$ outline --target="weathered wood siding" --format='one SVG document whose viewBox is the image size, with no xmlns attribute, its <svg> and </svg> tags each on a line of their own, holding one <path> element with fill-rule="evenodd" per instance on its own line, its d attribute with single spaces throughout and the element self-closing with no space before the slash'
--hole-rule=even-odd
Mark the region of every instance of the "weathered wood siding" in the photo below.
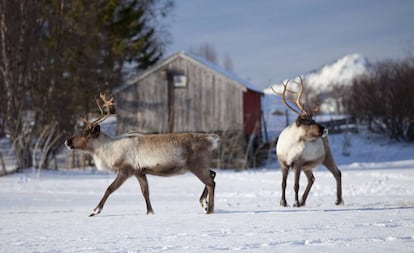
<svg viewBox="0 0 414 253">
<path fill-rule="evenodd" d="M 155 73 L 148 76 L 134 85 L 129 86 L 117 94 L 116 95 L 117 133 L 122 133 L 130 131 L 157 132 L 163 132 L 167 127 L 167 116 L 166 112 L 167 108 L 167 81 L 163 79 L 159 73 Z"/>
<path fill-rule="evenodd" d="M 205 132 L 235 130 L 243 130 L 243 89 L 211 69 L 207 67 L 182 57 L 177 57 L 161 68 L 153 72 L 137 82 L 120 91 L 116 96 L 118 122 L 117 127 L 118 133 L 134 130 L 145 132 L 168 132 L 168 80 L 165 73 L 177 73 L 184 74 L 187 78 L 187 87 L 174 88 L 174 117 L 173 132 L 179 132 L 190 131 Z"/>
</svg>

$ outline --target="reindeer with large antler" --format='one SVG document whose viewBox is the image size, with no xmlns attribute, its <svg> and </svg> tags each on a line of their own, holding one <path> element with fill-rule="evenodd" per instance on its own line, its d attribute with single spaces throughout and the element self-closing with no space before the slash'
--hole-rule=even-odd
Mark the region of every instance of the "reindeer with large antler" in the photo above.
<svg viewBox="0 0 414 253">
<path fill-rule="evenodd" d="M 104 195 L 90 216 L 96 215 L 100 213 L 109 195 L 119 188 L 129 177 L 135 176 L 139 182 L 147 207 L 147 214 L 154 213 L 149 198 L 149 189 L 146 175 L 149 174 L 161 176 L 169 176 L 191 172 L 199 178 L 205 186 L 200 198 L 200 202 L 203 208 L 206 213 L 213 213 L 214 209 L 215 172 L 209 169 L 209 159 L 211 151 L 217 148 L 220 140 L 219 136 L 212 134 L 192 133 L 170 134 L 153 134 L 131 133 L 112 138 L 100 130 L 100 124 L 110 116 L 110 106 L 114 105 L 113 98 L 107 99 L 105 95 L 101 93 L 100 98 L 103 102 L 103 106 L 100 105 L 99 98 L 95 99 L 102 115 L 95 120 L 89 123 L 85 118 L 84 120 L 87 124 L 85 129 L 79 134 L 65 141 L 65 145 L 71 150 L 76 149 L 90 153 L 93 157 L 96 165 L 98 169 L 108 169 L 116 172 L 117 176 L 113 183 L 109 185 Z"/>
<path fill-rule="evenodd" d="M 321 164 L 327 167 L 336 180 L 337 196 L 335 204 L 338 205 L 343 203 L 342 194 L 341 171 L 338 169 L 329 146 L 328 137 L 328 130 L 314 121 L 312 116 L 320 110 L 318 104 L 313 110 L 307 110 L 301 102 L 301 98 L 304 90 L 302 77 L 299 82 L 294 82 L 299 85 L 299 92 L 287 89 L 288 81 L 283 84 L 283 89 L 282 93 L 273 90 L 276 94 L 281 95 L 283 104 L 298 115 L 294 123 L 283 130 L 279 136 L 276 149 L 276 153 L 282 172 L 282 191 L 280 203 L 281 206 L 287 206 L 285 195 L 286 183 L 289 169 L 293 169 L 295 174 L 294 186 L 295 196 L 295 201 L 293 206 L 297 207 L 304 206 L 310 190 L 315 180 L 312 170 Z M 301 171 L 306 175 L 308 182 L 305 190 L 299 202 L 299 182 Z M 297 94 L 295 103 L 299 110 L 296 109 L 289 105 L 286 98 L 287 92 Z"/>
</svg>

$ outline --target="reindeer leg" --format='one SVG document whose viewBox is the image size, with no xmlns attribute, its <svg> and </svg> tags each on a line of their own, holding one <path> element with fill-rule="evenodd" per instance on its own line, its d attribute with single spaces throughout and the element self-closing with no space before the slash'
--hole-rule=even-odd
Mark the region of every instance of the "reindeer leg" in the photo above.
<svg viewBox="0 0 414 253">
<path fill-rule="evenodd" d="M 203 208 L 203 209 L 207 210 L 208 203 L 207 198 L 208 192 L 208 188 L 206 187 L 204 187 L 204 189 L 201 195 L 199 200 Z M 216 175 L 215 171 L 209 170 L 210 171 L 210 175 L 213 180 L 214 180 L 214 179 Z"/>
<path fill-rule="evenodd" d="M 305 174 L 307 178 L 308 182 L 307 186 L 304 192 L 302 197 L 302 201 L 300 202 L 300 206 L 304 206 L 310 190 L 315 180 L 315 178 L 312 171 L 310 170 L 306 170 L 308 171 L 304 171 Z"/>
<path fill-rule="evenodd" d="M 150 214 L 154 214 L 154 212 L 151 205 L 149 197 L 149 190 L 147 178 L 145 174 L 140 173 L 136 173 L 135 175 L 140 185 L 142 193 L 144 197 L 146 203 L 147 211 L 147 215 Z"/>
<path fill-rule="evenodd" d="M 111 194 L 121 186 L 129 177 L 129 175 L 121 171 L 120 171 L 115 179 L 109 186 L 106 190 L 104 195 L 97 206 L 92 212 L 89 216 L 90 217 L 94 216 L 100 213 L 106 201 L 110 194 Z"/>
<path fill-rule="evenodd" d="M 281 206 L 285 207 L 287 206 L 286 197 L 285 199 L 286 183 L 289 171 L 289 168 L 287 167 L 282 167 L 282 182 L 281 186 L 282 190 L 281 196 L 280 203 Z"/>
<path fill-rule="evenodd" d="M 337 198 L 335 202 L 336 205 L 339 205 L 344 204 L 342 197 L 342 188 L 341 171 L 336 166 L 328 166 L 329 164 L 328 165 L 324 163 L 324 164 L 327 168 L 333 175 L 336 181 L 337 191 Z"/>
<path fill-rule="evenodd" d="M 326 153 L 325 158 L 322 164 L 332 173 L 336 181 L 337 191 L 337 198 L 335 204 L 339 205 L 344 203 L 342 197 L 342 187 L 341 172 L 338 168 L 334 160 L 332 153 L 330 149 L 329 142 L 327 138 L 322 138 L 325 150 Z"/>
<path fill-rule="evenodd" d="M 200 198 L 200 202 L 204 210 L 207 214 L 210 214 L 214 212 L 214 199 L 215 183 L 214 179 L 216 174 L 213 170 L 207 170 L 209 171 L 203 169 L 204 170 L 195 170 L 191 172 L 196 175 L 205 185 L 205 187 Z M 206 201 L 207 196 L 208 194 L 208 201 Z"/>
<path fill-rule="evenodd" d="M 295 201 L 293 205 L 295 207 L 300 207 L 299 198 L 299 185 L 301 169 L 298 167 L 296 168 L 295 169 L 295 176 L 294 185 L 295 197 Z"/>
<path fill-rule="evenodd" d="M 337 191 L 337 199 L 335 203 L 337 205 L 343 205 L 344 203 L 342 196 L 342 187 L 341 172 L 338 168 L 337 171 L 338 172 L 336 177 Z"/>
</svg>

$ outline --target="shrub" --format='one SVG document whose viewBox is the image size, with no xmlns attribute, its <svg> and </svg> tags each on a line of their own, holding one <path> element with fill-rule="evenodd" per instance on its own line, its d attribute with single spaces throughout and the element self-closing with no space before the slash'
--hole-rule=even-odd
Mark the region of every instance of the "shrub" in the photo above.
<svg viewBox="0 0 414 253">
<path fill-rule="evenodd" d="M 390 138 L 412 142 L 414 139 L 414 59 L 400 61 L 386 61 L 380 62 L 374 65 L 371 72 L 355 79 L 346 100 L 345 106 L 350 113 L 360 120 L 368 122 L 371 129 L 387 134 Z"/>
</svg>

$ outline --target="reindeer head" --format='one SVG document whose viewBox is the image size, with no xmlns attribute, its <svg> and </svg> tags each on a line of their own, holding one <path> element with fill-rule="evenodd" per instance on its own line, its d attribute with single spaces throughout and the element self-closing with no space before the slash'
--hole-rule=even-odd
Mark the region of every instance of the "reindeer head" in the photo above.
<svg viewBox="0 0 414 253">
<path fill-rule="evenodd" d="M 313 118 L 314 113 L 319 112 L 319 105 L 317 104 L 314 109 L 310 110 L 306 110 L 304 104 L 300 101 L 303 94 L 304 87 L 303 84 L 303 79 L 299 75 L 300 82 L 296 82 L 299 86 L 299 91 L 294 91 L 287 89 L 287 87 L 289 80 L 285 83 L 282 83 L 283 87 L 282 93 L 276 91 L 272 88 L 273 92 L 278 95 L 282 96 L 282 101 L 287 107 L 298 115 L 294 125 L 301 130 L 302 138 L 306 140 L 314 139 L 318 137 L 324 137 L 328 135 L 328 130 L 314 121 Z M 297 95 L 295 103 L 299 110 L 296 109 L 289 105 L 286 99 L 286 91 Z"/>
<path fill-rule="evenodd" d="M 88 151 L 92 151 L 93 147 L 91 145 L 92 141 L 98 138 L 101 133 L 99 124 L 105 120 L 110 116 L 110 105 L 114 105 L 113 98 L 107 99 L 105 95 L 101 93 L 100 96 L 96 98 L 96 102 L 100 110 L 101 114 L 98 118 L 91 122 L 89 122 L 84 116 L 83 120 L 87 126 L 80 134 L 76 135 L 69 139 L 65 141 L 65 144 L 70 150 L 77 149 Z M 103 101 L 103 106 L 100 105 L 99 98 Z M 104 113 L 103 107 L 106 108 L 106 113 Z"/>
</svg>

